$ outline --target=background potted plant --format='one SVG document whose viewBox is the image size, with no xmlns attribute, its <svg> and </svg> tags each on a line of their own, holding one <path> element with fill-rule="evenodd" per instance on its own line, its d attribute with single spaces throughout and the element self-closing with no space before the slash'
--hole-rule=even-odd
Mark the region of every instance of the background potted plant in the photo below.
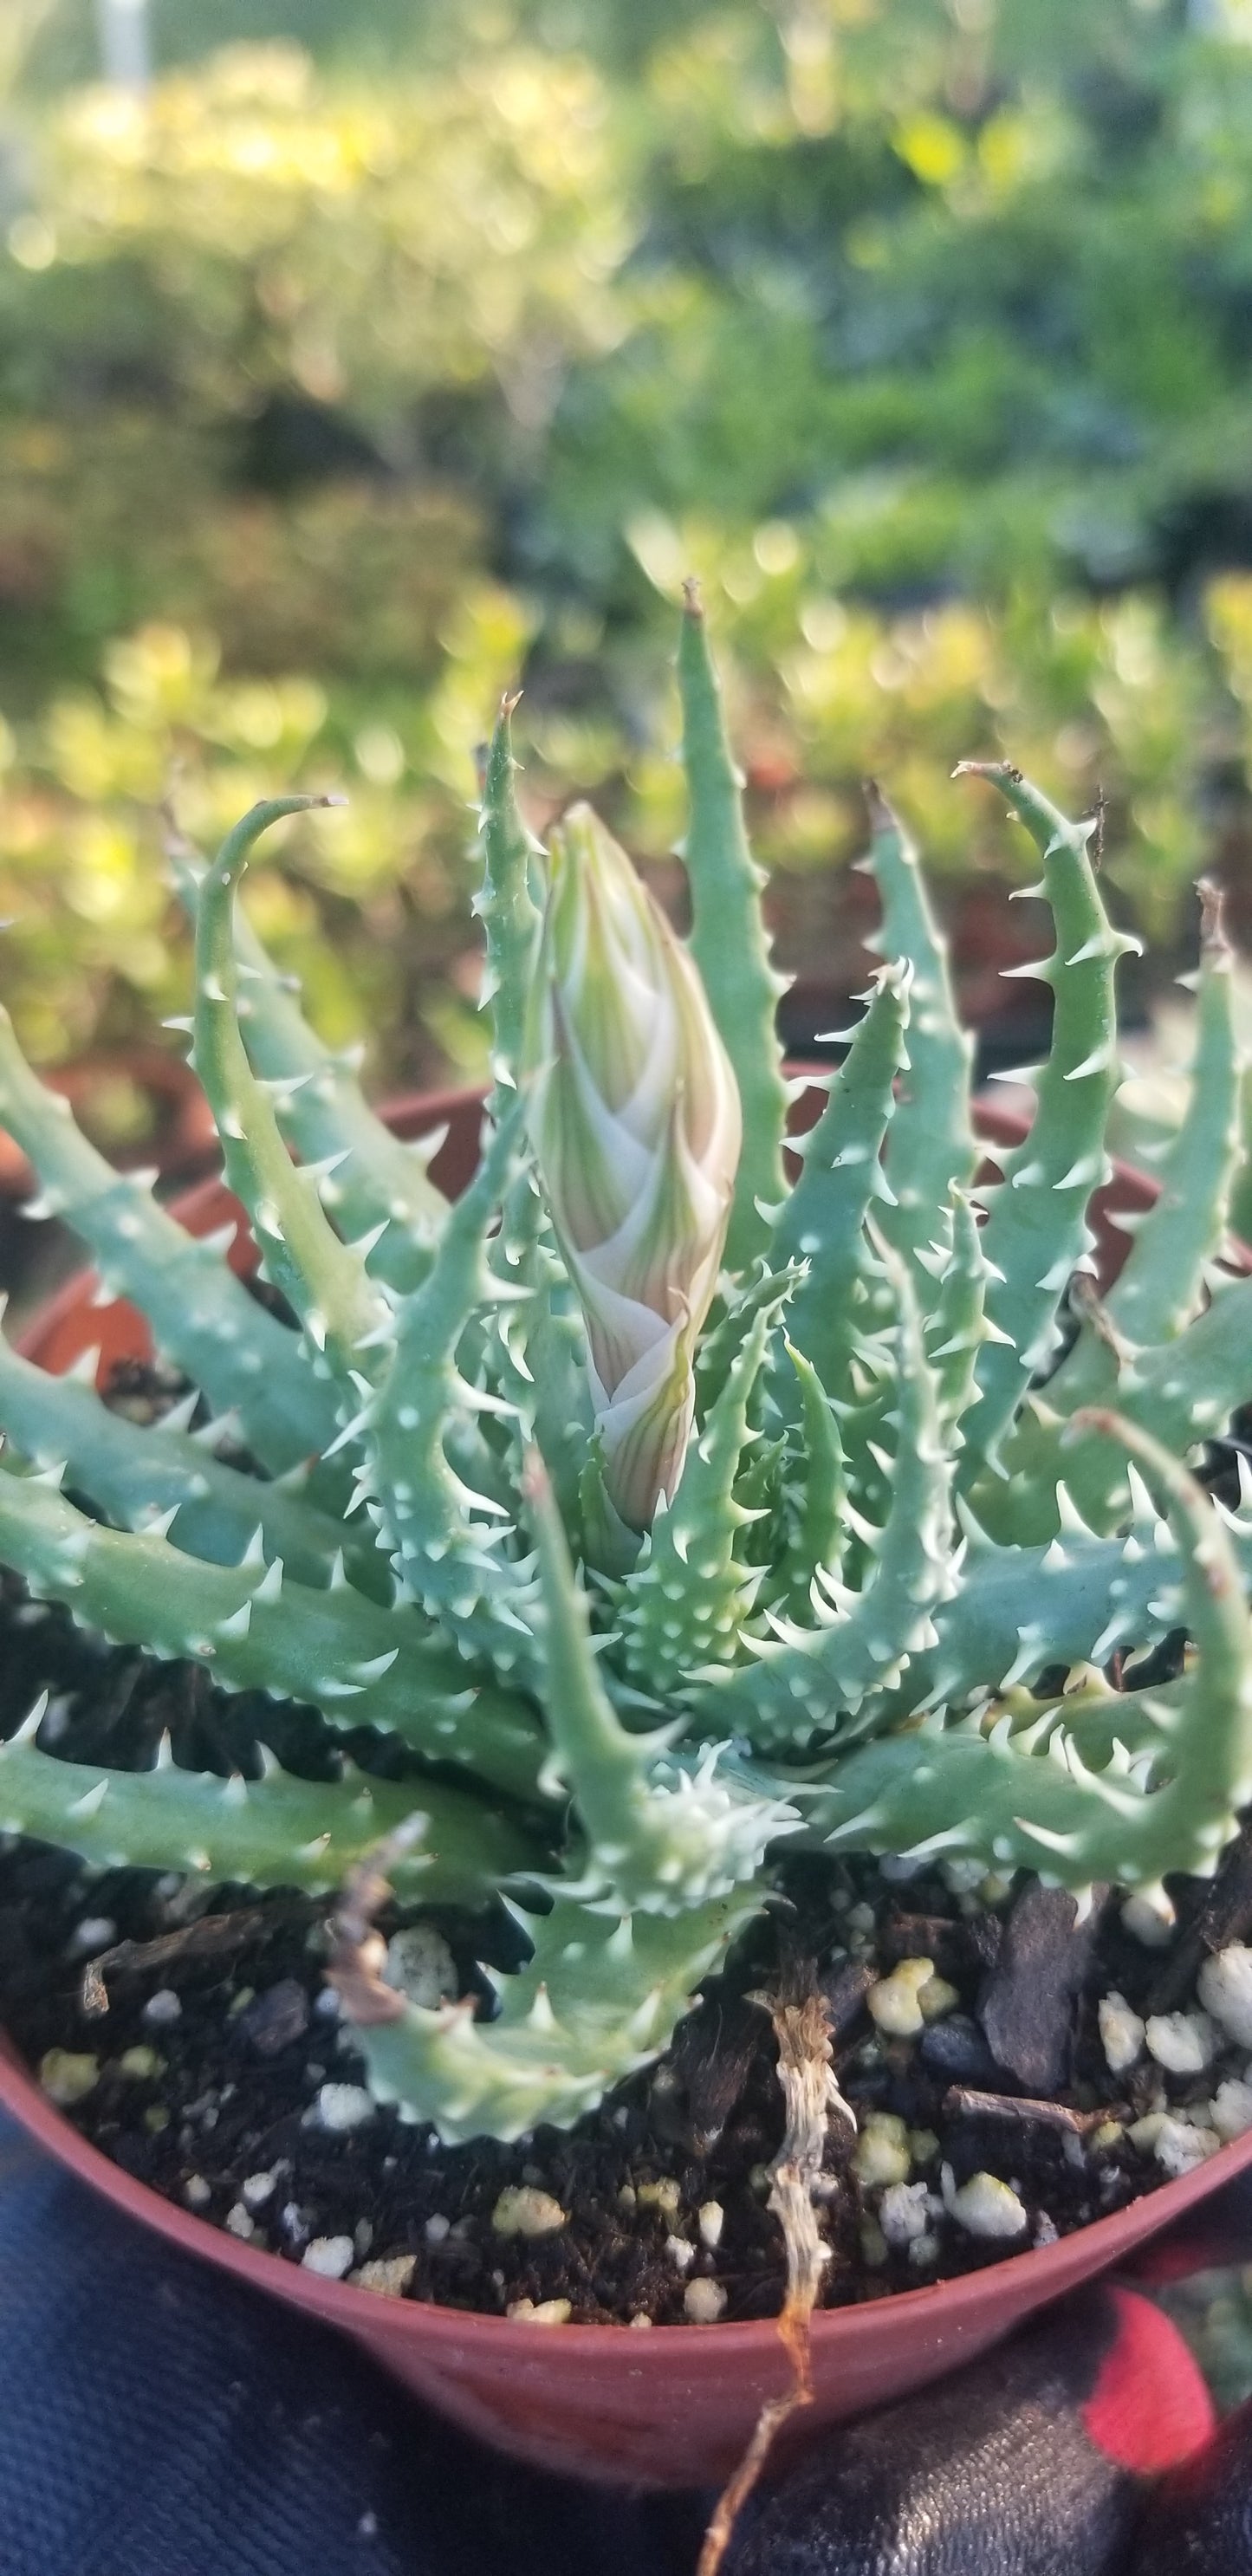
<svg viewBox="0 0 1252 2576">
<path fill-rule="evenodd" d="M 872 798 L 885 963 L 789 1190 L 773 974 L 699 607 L 690 599 L 680 639 L 694 932 L 679 944 L 595 816 L 576 808 L 542 854 L 516 809 L 507 704 L 490 749 L 481 822 L 495 1085 L 479 1168 L 452 1206 L 313 1037 L 234 906 L 248 850 L 296 798 L 254 808 L 198 880 L 193 1056 L 261 1262 L 261 1303 L 231 1274 L 237 1239 L 197 1240 L 98 1159 L 2 1035 L 0 1115 L 100 1264 L 104 1295 L 133 1297 L 190 1385 L 182 1411 L 139 1429 L 81 1384 L 0 1352 L 0 1560 L 91 1632 L 210 1674 L 243 1708 L 240 1762 L 76 1754 L 42 1702 L 0 1750 L 0 1819 L 95 1863 L 339 1899 L 330 1968 L 360 2082 L 317 2083 L 300 2135 L 369 2128 L 381 2103 L 489 2172 L 485 2314 L 416 2296 L 452 2226 L 438 2209 L 417 2246 L 310 2232 L 259 2169 L 226 2207 L 178 2143 L 205 2105 L 176 2097 L 157 2034 L 182 2012 L 176 1983 L 127 2007 L 112 1946 L 64 1985 L 61 2041 L 2 2087 L 28 2123 L 158 2225 L 339 2321 L 460 2419 L 548 2463 L 675 2483 L 728 2466 L 790 2366 L 768 2318 L 724 2319 L 743 2243 L 767 2236 L 799 2332 L 803 2263 L 856 2294 L 814 2317 L 810 2352 L 818 2412 L 830 2420 L 915 2384 L 1138 2241 L 1252 2155 L 1245 1953 L 1205 1890 L 1252 1790 L 1252 1641 L 1243 1589 L 1251 1538 L 1181 1464 L 1247 1394 L 1249 1288 L 1218 1269 L 1239 1145 L 1228 957 L 1209 911 L 1195 1096 L 1159 1196 L 1108 1299 L 1083 1296 L 1116 1067 L 1115 933 L 1078 827 L 1003 764 L 988 771 L 1039 845 L 1056 931 L 1053 1038 L 1029 1135 L 980 1189 L 968 1057 L 912 852 L 888 806 Z M 624 2163 L 614 2226 L 653 2254 L 653 2299 L 682 2329 L 650 2339 L 569 2317 L 567 2296 L 535 2296 L 576 2216 L 550 2188 L 566 2129 L 623 2119 L 648 2068 L 673 2069 L 692 1997 L 799 1884 L 795 1855 L 842 1907 L 826 1967 L 778 1952 L 759 2030 L 776 2032 L 788 2117 L 770 2169 L 745 2171 L 735 2207 Z M 1040 1895 L 1086 2049 L 1078 2085 L 1029 2086 L 1011 2029 L 980 2091 L 924 2073 L 984 1954 L 1021 1952 Z M 420 1914 L 512 1904 L 512 1949 L 471 1992 L 438 1990 L 374 1928 L 389 1882 Z M 1182 1909 L 1175 2011 L 1137 2011 L 1161 1965 L 1108 1904 L 1074 1974 L 1090 1890 L 1120 1887 L 1140 1932 L 1170 1913 L 1166 1875 Z M 175 2204 L 76 2141 L 56 2104 L 88 2131 L 128 2083 Z M 1021 2143 L 1037 2124 L 1076 2141 L 1077 2199 Z M 24 1993 L 8 2014 L 27 2042 L 46 2006 Z M 939 2101 L 942 2137 L 894 2105 Z M 350 1736 L 354 1762 L 326 1765 L 326 1732 Z"/>
</svg>

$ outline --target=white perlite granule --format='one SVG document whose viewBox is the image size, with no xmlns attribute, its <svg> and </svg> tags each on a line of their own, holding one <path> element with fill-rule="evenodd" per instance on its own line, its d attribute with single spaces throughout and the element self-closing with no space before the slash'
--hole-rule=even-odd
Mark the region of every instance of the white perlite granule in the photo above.
<svg viewBox="0 0 1252 2576">
<path fill-rule="evenodd" d="M 906 2182 L 911 2171 L 912 2157 L 906 2124 L 902 2118 L 889 2113 L 871 2113 L 864 2122 L 853 2159 L 853 2168 L 863 2187 L 869 2188 Z"/>
<path fill-rule="evenodd" d="M 716 2250 L 720 2243 L 724 2224 L 724 2210 L 722 2204 L 714 2199 L 700 2206 L 698 2213 L 698 2228 L 702 2243 L 710 2250 Z"/>
<path fill-rule="evenodd" d="M 899 2247 L 915 2242 L 925 2235 L 928 2226 L 930 2193 L 925 2183 L 894 2182 L 883 2191 L 878 2211 L 880 2228 L 888 2245 Z"/>
<path fill-rule="evenodd" d="M 922 1990 L 934 1979 L 934 1962 L 927 1958 L 910 1958 L 900 1962 L 890 1975 L 871 1986 L 866 1997 L 867 2007 L 878 2028 L 889 2036 L 905 2037 L 918 2035 L 924 2026 L 925 2017 L 920 1998 Z"/>
<path fill-rule="evenodd" d="M 1230 2142 L 1252 2129 L 1252 2084 L 1236 2079 L 1228 2079 L 1220 2085 L 1209 2106 L 1209 2122 L 1223 2142 Z"/>
<path fill-rule="evenodd" d="M 727 2293 L 720 2283 L 710 2278 L 700 2277 L 688 2282 L 684 2292 L 684 2311 L 689 2321 L 704 2324 L 716 2323 L 721 2317 L 727 2304 Z"/>
<path fill-rule="evenodd" d="M 211 2187 L 204 2177 L 196 2173 L 188 2177 L 183 2187 L 183 2196 L 188 2206 L 194 2209 L 201 2209 L 207 2206 L 211 2199 Z"/>
<path fill-rule="evenodd" d="M 1252 1949 L 1235 1942 L 1206 1960 L 1199 1973 L 1198 1992 L 1200 2002 L 1233 2041 L 1241 2047 L 1252 2048 Z"/>
<path fill-rule="evenodd" d="M 564 2298 L 555 2298 L 539 2302 L 524 2297 L 506 2307 L 506 2316 L 511 2321 L 542 2327 L 555 2327 L 568 2324 L 571 2314 L 571 2302 Z"/>
<path fill-rule="evenodd" d="M 1150 2152 L 1167 2175 L 1174 2179 L 1190 2172 L 1217 2152 L 1222 2142 L 1216 2130 L 1165 2112 L 1152 2112 L 1136 2123 L 1128 2132 L 1131 2142 L 1142 2151 Z"/>
<path fill-rule="evenodd" d="M 345 2133 L 360 2127 L 373 2118 L 376 2106 L 372 2096 L 365 2088 L 354 2084 L 327 2082 L 320 2087 L 311 2115 L 315 2125 L 331 2133 Z"/>
<path fill-rule="evenodd" d="M 1011 2186 L 986 2171 L 980 2171 L 958 2190 L 951 2168 L 945 2164 L 941 2177 L 944 2203 L 948 2212 L 967 2233 L 982 2238 L 1012 2238 L 1024 2233 L 1028 2224 L 1027 2213 L 1018 2195 Z"/>
<path fill-rule="evenodd" d="M 1145 2025 L 1146 2046 L 1152 2058 L 1169 2072 L 1182 2075 L 1199 2072 L 1210 2063 L 1217 2045 L 1217 2032 L 1207 2013 L 1176 2013 L 1150 2016 Z"/>
<path fill-rule="evenodd" d="M 1125 1929 L 1143 1946 L 1150 1948 L 1165 1948 L 1172 1941 L 1176 1927 L 1175 1909 L 1163 1890 L 1152 1896 L 1140 1889 L 1128 1896 L 1121 1910 L 1121 1921 Z"/>
<path fill-rule="evenodd" d="M 1111 2072 L 1118 2075 L 1136 2064 L 1143 2051 L 1146 2028 L 1145 2021 L 1116 1990 L 1101 1999 L 1098 2008 L 1098 2024 L 1105 2058 Z"/>
<path fill-rule="evenodd" d="M 143 2007 L 142 2018 L 150 2025 L 159 2027 L 169 2025 L 181 2018 L 182 2006 L 180 1998 L 174 1990 L 166 1988 L 159 1990 L 150 1997 Z"/>
<path fill-rule="evenodd" d="M 246 2209 L 254 2211 L 260 2208 L 272 2195 L 279 2177 L 279 2168 L 268 2171 L 257 2171 L 245 2177 L 240 2189 L 240 2197 Z"/>
<path fill-rule="evenodd" d="M 672 2233 L 666 2237 L 665 2249 L 668 2257 L 676 2270 L 682 2275 L 689 2270 L 696 2250 L 691 2241 Z"/>
<path fill-rule="evenodd" d="M 456 1999 L 461 1984 L 454 1958 L 445 1937 L 432 1923 L 418 1922 L 399 1930 L 388 1943 L 382 1975 L 386 1984 L 404 1993 L 411 2002 L 426 2009 L 437 2009 L 442 2001 Z"/>
<path fill-rule="evenodd" d="M 355 2249 L 352 2238 L 346 2234 L 329 2237 L 317 2237 L 310 2242 L 301 2258 L 302 2267 L 329 2279 L 342 2279 L 352 2267 L 355 2259 Z"/>
<path fill-rule="evenodd" d="M 240 2200 L 233 2204 L 227 2213 L 224 2222 L 225 2228 L 235 2236 L 245 2242 L 255 2234 L 255 2222 L 247 2209 Z"/>
<path fill-rule="evenodd" d="M 40 2060 L 38 2076 L 41 2089 L 58 2107 L 71 2107 L 93 2090 L 99 2078 L 99 2060 L 94 2054 L 73 2052 L 53 2047 Z"/>
</svg>

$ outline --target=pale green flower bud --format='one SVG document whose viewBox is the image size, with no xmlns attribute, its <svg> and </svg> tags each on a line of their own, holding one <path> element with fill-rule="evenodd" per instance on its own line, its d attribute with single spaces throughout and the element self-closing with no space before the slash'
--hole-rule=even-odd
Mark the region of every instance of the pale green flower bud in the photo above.
<svg viewBox="0 0 1252 2576">
<path fill-rule="evenodd" d="M 527 1040 L 530 1131 L 546 1198 L 587 1325 L 593 1395 L 607 1495 L 624 1523 L 647 1529 L 660 1499 L 674 1492 L 692 1427 L 694 1348 L 714 1290 L 725 1237 L 741 1141 L 740 1105 L 733 1073 L 693 962 L 622 851 L 589 807 L 580 804 L 553 833 L 549 897 Z"/>
</svg>

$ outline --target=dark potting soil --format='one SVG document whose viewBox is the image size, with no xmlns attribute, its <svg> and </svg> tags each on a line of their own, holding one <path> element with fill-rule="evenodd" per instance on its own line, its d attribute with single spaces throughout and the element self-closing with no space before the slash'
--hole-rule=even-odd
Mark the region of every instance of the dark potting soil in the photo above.
<svg viewBox="0 0 1252 2576">
<path fill-rule="evenodd" d="M 783 2123 L 773 2027 L 760 1995 L 819 1988 L 831 2023 L 838 2082 L 858 2125 L 831 2114 L 821 2201 L 824 2305 L 842 2306 L 953 2277 L 1078 2228 L 1161 2185 L 1172 2168 L 1128 2132 L 1150 2114 L 1182 2114 L 1182 2153 L 1223 2081 L 1245 2079 L 1246 2056 L 1221 2038 L 1204 2068 L 1175 2074 L 1147 2053 L 1125 2074 L 1109 2071 L 1096 2016 L 1111 1991 L 1142 2017 L 1191 2008 L 1202 1959 L 1252 1926 L 1252 1839 L 1234 1844 L 1217 1883 L 1171 1882 L 1178 1927 L 1164 1944 L 1101 1892 L 1081 1924 L 1071 1897 L 1026 1878 L 969 1886 L 969 1870 L 799 1858 L 778 1865 L 780 1901 L 754 1929 L 660 2060 L 568 2133 L 545 2128 L 509 2147 L 485 2140 L 455 2150 L 365 2098 L 363 2065 L 323 1978 L 326 1903 L 288 1892 L 213 1889 L 134 1868 L 89 1872 L 75 1858 L 19 1836 L 0 1843 L 0 2022 L 79 2131 L 141 2182 L 277 2256 L 381 2291 L 493 2314 L 557 2301 L 575 2322 L 680 2323 L 693 2314 L 757 2319 L 778 2312 L 785 2286 L 782 2232 L 766 2204 Z M 143 1768 L 168 1728 L 177 1760 L 214 1771 L 256 1770 L 258 1737 L 306 1776 L 332 1776 L 340 1751 L 393 1776 L 406 1757 L 367 1729 L 336 1738 L 315 1713 L 215 1691 L 201 1670 L 107 1647 L 0 1576 L 0 1736 L 13 1732 L 43 1688 L 52 1694 L 39 1741 L 65 1758 Z M 475 1963 L 516 1964 L 519 1938 L 509 1919 L 410 1907 L 379 1918 L 384 1933 L 425 1926 L 417 1970 L 449 1994 L 491 1994 Z M 922 2029 L 894 2036 L 878 1989 L 904 1961 L 933 1963 Z M 113 1387 L 113 1401 L 159 1411 L 175 1390 L 132 1368 Z M 1023 2218 L 986 2177 L 1015 2193 Z"/>
</svg>

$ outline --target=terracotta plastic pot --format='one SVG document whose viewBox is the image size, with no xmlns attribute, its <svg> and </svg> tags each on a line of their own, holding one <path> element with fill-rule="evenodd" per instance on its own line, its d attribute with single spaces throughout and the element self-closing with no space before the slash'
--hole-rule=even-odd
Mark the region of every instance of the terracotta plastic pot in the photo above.
<svg viewBox="0 0 1252 2576">
<path fill-rule="evenodd" d="M 415 2392 L 471 2431 L 535 2465 L 605 2481 L 657 2487 L 708 2485 L 726 2477 L 741 2455 L 764 2401 L 788 2385 L 788 2367 L 771 2321 L 635 2331 L 595 2325 L 552 2330 L 377 2295 L 319 2277 L 219 2231 L 141 2185 L 85 2142 L 41 2093 L 10 2047 L 0 2041 L 0 2102 L 60 2161 L 116 2205 L 186 2249 L 342 2329 Z M 803 2426 L 831 2425 L 909 2392 L 986 2350 L 1035 2310 L 1112 2266 L 1130 2266 L 1138 2249 L 1252 2164 L 1252 2132 L 1194 2172 L 1055 2244 L 1004 2259 L 973 2275 L 815 2317 L 812 2338 L 815 2402 Z M 98 1340 L 108 1361 L 147 1353 L 146 1327 L 131 1308 L 90 1306 L 89 1282 L 80 1278 L 53 1299 L 25 1340 L 27 1355 L 58 1371 Z M 451 1192 L 465 1184 L 476 1158 L 482 1095 L 464 1091 L 398 1104 L 389 1115 L 398 1133 L 411 1137 L 448 1126 L 433 1172 Z M 1127 1244 L 1107 1218 L 1152 1203 L 1154 1184 L 1123 1168 L 1103 1196 L 1100 1227 L 1105 1279 L 1113 1276 Z M 237 1207 L 219 1181 L 189 1191 L 175 1211 L 194 1233 L 210 1231 Z M 990 1150 L 1020 1141 L 1023 1126 L 1007 1111 L 986 1111 L 979 1122 Z M 811 1124 L 821 1098 L 813 1093 L 797 1104 L 796 1128 Z M 245 1271 L 255 1257 L 242 1227 L 232 1258 Z"/>
</svg>

